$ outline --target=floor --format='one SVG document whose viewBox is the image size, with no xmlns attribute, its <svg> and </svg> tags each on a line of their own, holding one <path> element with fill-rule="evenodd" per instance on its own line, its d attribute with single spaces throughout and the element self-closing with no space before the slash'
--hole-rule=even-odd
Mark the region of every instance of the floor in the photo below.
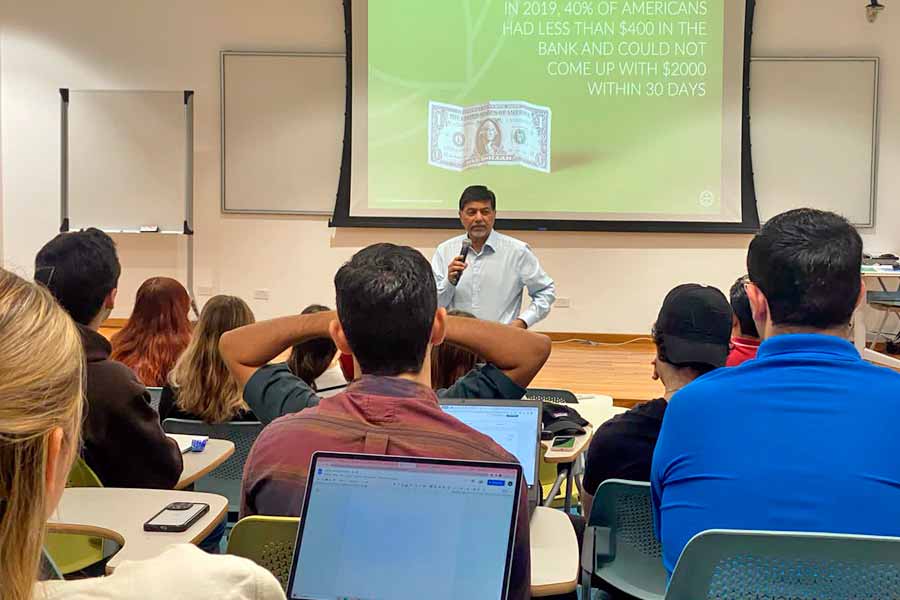
<svg viewBox="0 0 900 600">
<path fill-rule="evenodd" d="M 651 380 L 652 369 L 650 363 L 655 353 L 654 345 L 647 340 L 624 345 L 590 345 L 578 342 L 554 343 L 550 358 L 533 382 L 531 387 L 559 388 L 578 393 L 594 393 L 612 396 L 616 405 L 629 406 L 661 396 L 663 389 L 661 382 Z"/>
</svg>

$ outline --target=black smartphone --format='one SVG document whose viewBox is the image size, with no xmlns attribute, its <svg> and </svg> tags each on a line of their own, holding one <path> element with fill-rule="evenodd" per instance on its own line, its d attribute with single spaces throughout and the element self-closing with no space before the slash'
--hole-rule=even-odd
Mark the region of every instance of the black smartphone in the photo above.
<svg viewBox="0 0 900 600">
<path fill-rule="evenodd" d="M 170 504 L 144 523 L 144 530 L 150 532 L 184 532 L 210 510 L 210 506 L 205 503 L 181 502 L 175 502 Z"/>
<path fill-rule="evenodd" d="M 552 445 L 553 448 L 574 448 L 575 438 L 572 436 L 558 436 L 554 438 Z"/>
</svg>

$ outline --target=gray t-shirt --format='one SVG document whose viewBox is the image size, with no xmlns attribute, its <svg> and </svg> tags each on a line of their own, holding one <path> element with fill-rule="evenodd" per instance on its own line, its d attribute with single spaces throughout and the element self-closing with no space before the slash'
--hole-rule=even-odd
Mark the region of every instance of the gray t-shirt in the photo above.
<svg viewBox="0 0 900 600">
<path fill-rule="evenodd" d="M 256 371 L 244 387 L 244 399 L 261 423 L 267 424 L 284 415 L 294 413 L 319 404 L 320 398 L 308 384 L 291 372 L 284 362 L 265 366 Z M 513 381 L 502 371 L 492 364 L 487 364 L 473 369 L 450 387 L 437 392 L 438 398 L 521 399 L 527 390 Z"/>
</svg>

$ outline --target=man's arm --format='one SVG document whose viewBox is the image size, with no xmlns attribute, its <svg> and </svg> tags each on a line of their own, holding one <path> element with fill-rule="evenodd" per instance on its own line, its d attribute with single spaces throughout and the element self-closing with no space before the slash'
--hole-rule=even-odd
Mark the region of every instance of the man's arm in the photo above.
<svg viewBox="0 0 900 600">
<path fill-rule="evenodd" d="M 497 323 L 469 318 L 451 316 L 447 318 L 446 341 L 462 347 L 472 352 L 498 368 L 511 380 L 522 387 L 527 387 L 545 363 L 551 352 L 551 341 L 547 336 Z"/>
<path fill-rule="evenodd" d="M 433 256 L 431 262 L 437 289 L 438 305 L 445 308 L 449 306 L 453 298 L 456 287 L 449 281 L 448 272 L 449 265 L 442 254 L 439 246 Z"/>
<path fill-rule="evenodd" d="M 518 262 L 518 273 L 531 298 L 531 304 L 518 318 L 530 328 L 538 322 L 546 318 L 556 298 L 556 292 L 554 282 L 541 267 L 537 257 L 529 246 L 525 246 Z"/>
<path fill-rule="evenodd" d="M 226 332 L 220 337 L 219 348 L 223 359 L 227 367 L 242 389 L 256 372 L 282 353 L 296 344 L 310 339 L 321 338 L 331 338 L 328 329 L 330 322 L 337 318 L 334 311 L 277 318 L 253 324 Z"/>
</svg>

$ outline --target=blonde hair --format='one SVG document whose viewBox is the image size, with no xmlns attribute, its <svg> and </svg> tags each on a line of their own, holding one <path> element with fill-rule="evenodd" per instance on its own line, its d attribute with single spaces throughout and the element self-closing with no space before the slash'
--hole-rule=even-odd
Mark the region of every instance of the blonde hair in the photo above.
<svg viewBox="0 0 900 600">
<path fill-rule="evenodd" d="M 46 466 L 50 433 L 58 427 L 64 431 L 64 446 L 69 452 L 70 462 L 77 452 L 83 406 L 84 357 L 80 335 L 70 318 L 46 289 L 0 268 L 0 596 L 5 600 L 31 600 L 44 539 L 47 514 L 54 508 L 47 505 Z M 70 463 L 63 463 L 59 466 L 67 471 Z"/>
<path fill-rule="evenodd" d="M 170 383 L 178 389 L 176 404 L 182 411 L 194 415 L 208 423 L 220 423 L 227 422 L 248 407 L 242 398 L 242 391 L 228 370 L 218 350 L 219 339 L 225 332 L 256 322 L 250 307 L 241 299 L 233 296 L 219 295 L 210 299 L 203 308 L 189 344 L 171 372 Z"/>
</svg>

